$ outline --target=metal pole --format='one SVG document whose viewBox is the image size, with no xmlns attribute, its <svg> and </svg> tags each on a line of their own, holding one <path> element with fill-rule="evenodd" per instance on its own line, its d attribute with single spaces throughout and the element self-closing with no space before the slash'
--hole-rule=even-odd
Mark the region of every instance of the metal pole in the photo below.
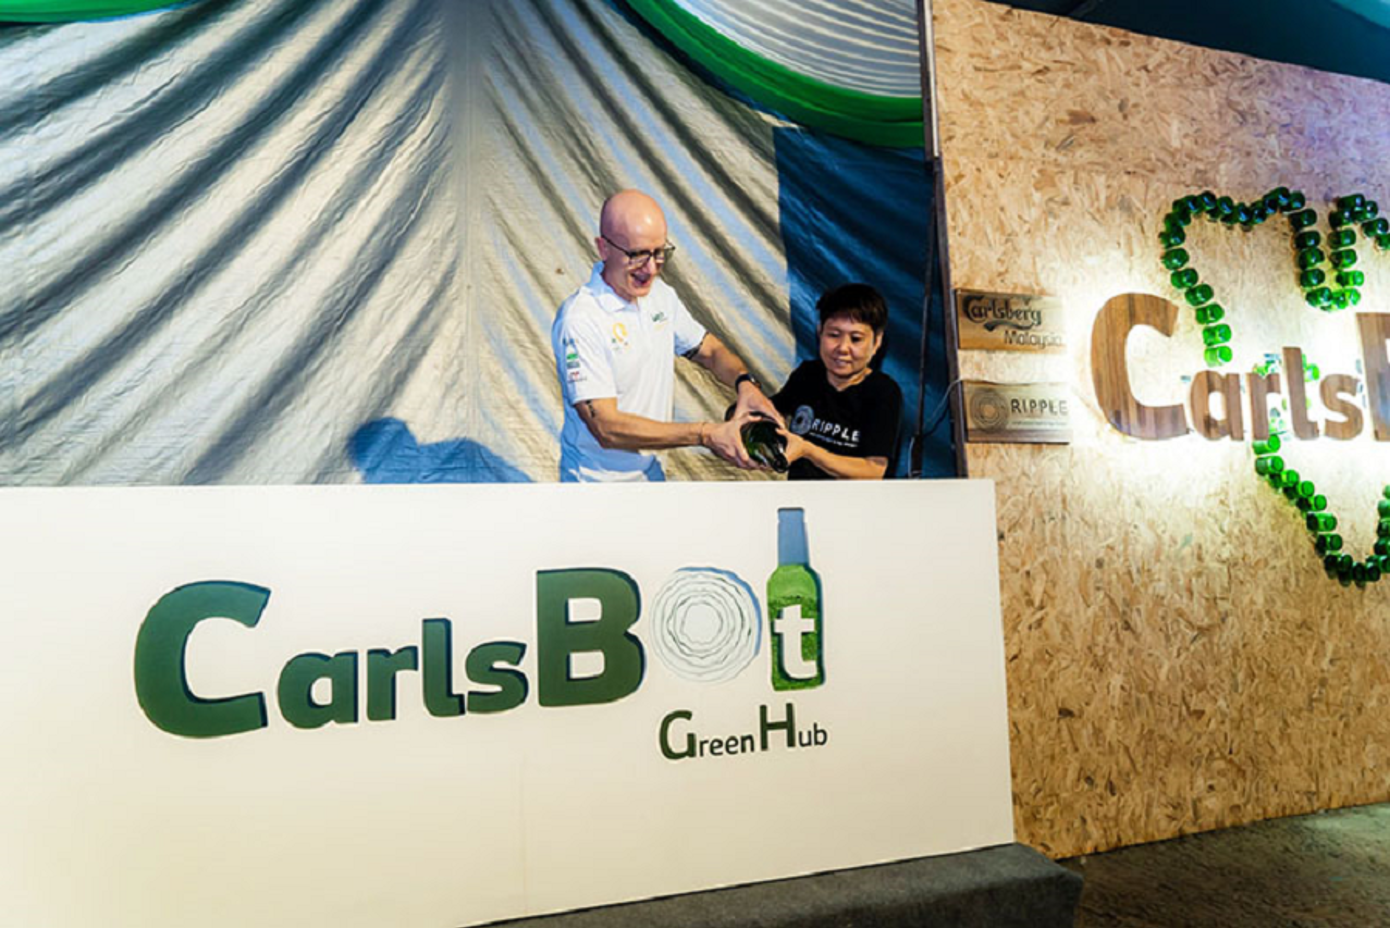
<svg viewBox="0 0 1390 928">
<path fill-rule="evenodd" d="M 944 179 L 941 162 L 940 132 L 936 102 L 936 82 L 934 48 L 934 28 L 931 0 L 917 0 L 924 127 L 927 156 L 926 166 L 932 189 L 932 220 L 929 226 L 927 245 L 928 260 L 923 313 L 923 331 L 917 421 L 910 463 L 912 476 L 920 476 L 925 440 L 925 403 L 926 383 L 930 365 L 931 303 L 934 290 L 939 294 L 942 308 L 942 331 L 948 379 L 947 387 L 952 425 L 952 442 L 955 453 L 957 476 L 968 476 L 960 392 L 957 388 L 959 377 L 956 324 L 951 289 Z"/>
</svg>

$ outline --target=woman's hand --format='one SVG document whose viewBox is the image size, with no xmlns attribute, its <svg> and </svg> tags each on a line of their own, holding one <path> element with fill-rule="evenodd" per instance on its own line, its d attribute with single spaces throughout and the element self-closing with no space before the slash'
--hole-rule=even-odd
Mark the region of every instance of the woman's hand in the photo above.
<svg viewBox="0 0 1390 928">
<path fill-rule="evenodd" d="M 794 462 L 806 456 L 809 443 L 802 437 L 783 428 L 779 428 L 779 434 L 783 436 L 786 441 L 785 456 L 789 464 Z"/>
</svg>

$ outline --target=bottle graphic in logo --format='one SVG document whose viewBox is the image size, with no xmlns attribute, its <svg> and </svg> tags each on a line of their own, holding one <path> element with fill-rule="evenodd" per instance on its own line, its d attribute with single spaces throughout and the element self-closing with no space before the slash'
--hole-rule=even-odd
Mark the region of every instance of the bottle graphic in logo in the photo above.
<svg viewBox="0 0 1390 928">
<path fill-rule="evenodd" d="M 819 577 L 810 569 L 803 510 L 798 508 L 778 509 L 778 567 L 767 580 L 767 603 L 772 635 L 772 662 L 771 677 L 774 690 L 810 689 L 822 685 L 825 679 L 822 639 L 821 590 Z"/>
</svg>

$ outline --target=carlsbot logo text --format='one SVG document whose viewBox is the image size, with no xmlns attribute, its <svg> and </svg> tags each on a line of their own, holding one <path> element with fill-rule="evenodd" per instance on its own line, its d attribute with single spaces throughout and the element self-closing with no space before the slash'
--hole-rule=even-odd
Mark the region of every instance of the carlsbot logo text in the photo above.
<svg viewBox="0 0 1390 928">
<path fill-rule="evenodd" d="M 636 580 L 623 571 L 605 568 L 542 570 L 534 575 L 535 700 L 542 707 L 597 706 L 636 694 L 646 677 L 648 648 L 634 627 L 644 617 L 640 632 L 672 675 L 694 683 L 721 683 L 740 675 L 763 650 L 762 610 L 753 589 L 731 570 L 694 566 L 674 571 L 645 610 Z M 397 648 L 298 653 L 285 661 L 273 688 L 281 718 L 298 730 L 359 723 L 362 716 L 377 723 L 397 719 L 397 688 L 417 679 L 424 711 L 438 719 L 507 712 L 532 700 L 532 681 L 522 664 L 532 646 L 526 641 L 506 639 L 470 643 L 463 655 L 449 617 L 422 619 L 418 643 Z M 189 674 L 188 645 L 200 623 L 225 618 L 252 630 L 261 624 L 271 598 L 269 588 L 237 581 L 204 581 L 178 587 L 161 596 L 144 618 L 135 643 L 134 678 L 137 699 L 148 720 L 165 732 L 191 738 L 218 738 L 269 727 L 266 690 L 249 686 L 238 695 L 214 698 L 197 695 L 202 687 Z M 815 689 L 826 682 L 818 576 L 808 566 L 801 509 L 779 509 L 779 565 L 767 581 L 766 612 L 771 641 L 768 683 L 773 691 Z M 760 707 L 762 749 L 767 751 L 771 732 L 785 732 L 787 747 L 824 745 L 828 735 L 814 721 L 804 733 L 797 731 L 795 706 L 789 702 L 775 711 Z M 693 715 L 678 709 L 661 724 L 660 749 L 670 759 L 720 753 L 719 749 L 679 752 L 670 748 L 670 720 Z"/>
</svg>

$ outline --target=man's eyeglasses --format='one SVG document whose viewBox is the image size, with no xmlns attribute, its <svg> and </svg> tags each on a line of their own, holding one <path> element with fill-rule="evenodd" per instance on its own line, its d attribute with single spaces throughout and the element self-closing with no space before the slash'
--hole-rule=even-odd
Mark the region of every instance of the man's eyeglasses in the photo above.
<svg viewBox="0 0 1390 928">
<path fill-rule="evenodd" d="M 632 251 L 624 248 L 601 234 L 601 238 L 611 246 L 621 252 L 626 256 L 628 268 L 633 269 L 639 268 L 645 265 L 649 259 L 653 261 L 657 267 L 664 265 L 670 258 L 676 249 L 674 245 L 668 243 L 657 249 Z"/>
</svg>

